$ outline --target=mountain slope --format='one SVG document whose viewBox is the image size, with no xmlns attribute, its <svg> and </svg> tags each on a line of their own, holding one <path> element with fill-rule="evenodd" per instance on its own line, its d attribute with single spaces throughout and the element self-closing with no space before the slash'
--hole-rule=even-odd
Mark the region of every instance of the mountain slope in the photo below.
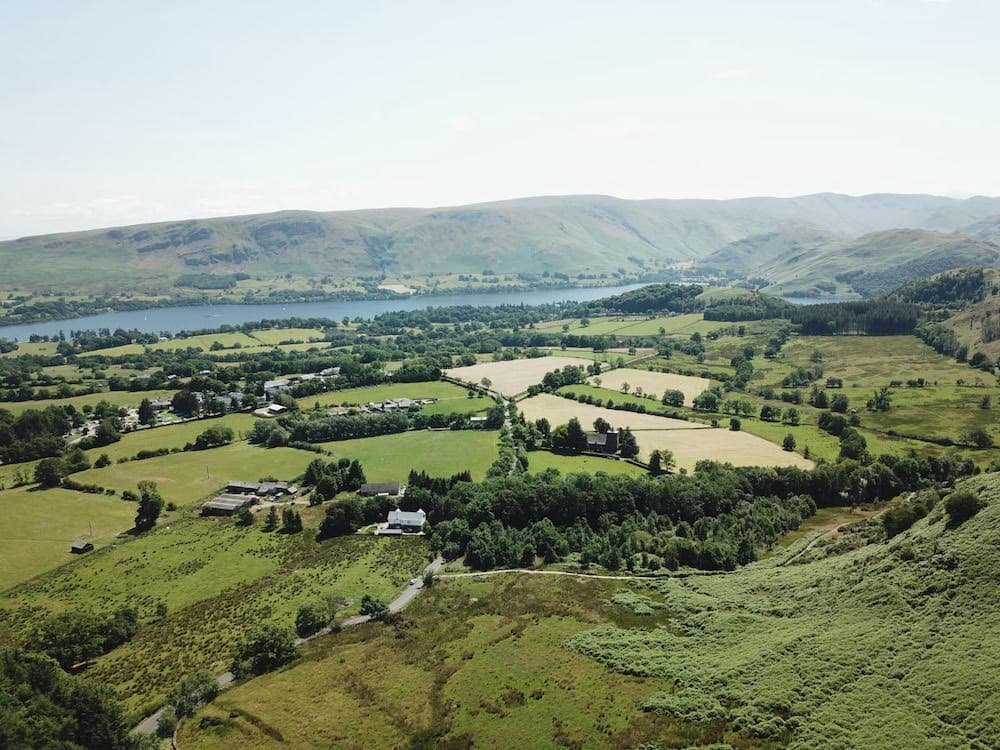
<svg viewBox="0 0 1000 750">
<path fill-rule="evenodd" d="M 854 240 L 828 243 L 799 251 L 790 251 L 761 266 L 756 274 L 771 281 L 766 291 L 771 294 L 818 296 L 825 293 L 870 296 L 886 293 L 911 280 L 923 278 L 951 269 L 976 266 L 995 266 L 1000 264 L 1000 245 L 987 241 L 973 239 L 960 234 L 916 229 L 894 229 L 868 234 Z"/>
<path fill-rule="evenodd" d="M 501 272 L 609 272 L 623 266 L 636 269 L 648 260 L 657 264 L 703 257 L 733 242 L 805 225 L 846 237 L 898 227 L 930 227 L 952 230 L 1000 212 L 1000 198 L 961 200 L 925 195 L 873 195 L 856 197 L 834 194 L 820 194 L 795 198 L 750 198 L 731 200 L 626 200 L 602 196 L 563 196 L 530 198 L 437 209 L 397 208 L 339 212 L 283 211 L 279 213 L 171 222 L 18 239 L 0 243 L 0 255 L 6 286 L 31 288 L 104 286 L 170 279 L 185 271 L 242 272 L 267 275 L 331 275 L 355 278 L 410 273 L 470 273 L 489 269 Z M 754 263 L 751 252 L 743 265 Z"/>
</svg>

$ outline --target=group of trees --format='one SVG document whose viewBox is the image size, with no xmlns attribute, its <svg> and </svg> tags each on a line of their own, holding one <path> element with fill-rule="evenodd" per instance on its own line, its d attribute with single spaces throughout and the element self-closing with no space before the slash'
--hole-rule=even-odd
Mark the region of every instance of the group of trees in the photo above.
<svg viewBox="0 0 1000 750">
<path fill-rule="evenodd" d="M 123 708 L 110 688 L 91 678 L 78 677 L 67 674 L 55 660 L 42 654 L 15 648 L 2 648 L 0 652 L 0 748 L 100 748 L 110 750 L 148 750 L 159 745 L 158 739 L 154 742 L 130 735 Z"/>
<path fill-rule="evenodd" d="M 478 568 L 522 564 L 539 551 L 541 538 L 558 558 L 564 550 L 580 552 L 589 547 L 599 560 L 616 537 L 633 541 L 615 553 L 626 565 L 638 539 L 647 537 L 631 533 L 654 519 L 664 544 L 643 550 L 669 566 L 675 563 L 698 567 L 727 566 L 753 560 L 753 551 L 793 527 L 815 507 L 889 499 L 903 491 L 954 480 L 976 471 L 972 460 L 951 457 L 918 459 L 884 456 L 872 461 L 857 431 L 847 426 L 841 433 L 843 461 L 806 470 L 795 468 L 735 467 L 700 461 L 695 475 L 672 475 L 655 479 L 581 475 L 560 476 L 555 473 L 495 477 L 478 484 L 458 483 L 443 494 L 422 497 L 421 504 L 433 525 L 432 544 L 448 558 L 465 554 Z M 566 542 L 551 541 L 553 527 Z"/>
<path fill-rule="evenodd" d="M 327 461 L 317 458 L 308 465 L 304 476 L 303 483 L 314 488 L 313 496 L 320 501 L 330 500 L 340 492 L 348 491 L 353 492 L 358 490 L 367 480 L 361 463 L 356 459 L 342 458 L 336 461 Z"/>
<path fill-rule="evenodd" d="M 880 298 L 865 301 L 793 306 L 783 317 L 787 317 L 794 323 L 799 325 L 802 333 L 807 335 L 865 334 L 870 335 L 900 335 L 912 333 L 918 321 L 920 310 L 914 305 Z"/>
<path fill-rule="evenodd" d="M 99 613 L 88 610 L 73 609 L 51 616 L 42 622 L 35 631 L 32 638 L 33 647 L 56 660 L 63 670 L 106 653 L 133 638 L 139 629 L 138 611 L 134 608 L 124 607 L 111 612 Z"/>
</svg>

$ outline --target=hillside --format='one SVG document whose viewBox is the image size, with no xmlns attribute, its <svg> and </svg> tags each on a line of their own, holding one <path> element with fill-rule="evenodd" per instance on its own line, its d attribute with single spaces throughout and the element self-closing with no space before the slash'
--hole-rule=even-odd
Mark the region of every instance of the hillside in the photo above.
<svg viewBox="0 0 1000 750">
<path fill-rule="evenodd" d="M 767 560 L 729 574 L 667 579 L 652 583 L 531 575 L 441 580 L 395 626 L 376 626 L 319 640 L 297 666 L 235 687 L 182 725 L 180 745 L 192 748 L 277 747 L 283 744 L 361 746 L 358 736 L 386 746 L 621 747 L 654 746 L 768 748 L 993 748 L 1000 733 L 994 677 L 1000 662 L 1000 611 L 994 592 L 1000 561 L 1000 477 L 988 475 L 966 482 L 987 507 L 957 527 L 950 523 L 940 500 L 928 516 L 887 542 L 878 519 L 814 528 Z M 336 713 L 337 723 L 316 719 Z"/>
<path fill-rule="evenodd" d="M 909 281 L 927 277 L 951 269 L 975 266 L 996 266 L 1000 261 L 1000 246 L 990 241 L 972 239 L 961 234 L 917 229 L 894 229 L 867 234 L 857 239 L 828 243 L 800 250 L 791 250 L 758 267 L 755 274 L 771 282 L 764 290 L 770 294 L 814 296 L 855 294 L 868 297 L 886 293 Z"/>
<path fill-rule="evenodd" d="M 184 272 L 245 273 L 267 276 L 383 277 L 409 273 L 556 272 L 572 274 L 612 272 L 622 267 L 636 271 L 676 261 L 700 258 L 736 242 L 805 225 L 846 238 L 902 226 L 951 231 L 1000 212 L 1000 199 L 978 198 L 963 200 L 921 195 L 873 195 L 854 197 L 832 193 L 790 198 L 752 198 L 729 200 L 626 200 L 601 196 L 565 196 L 530 198 L 446 208 L 396 208 L 338 212 L 283 211 L 278 213 L 170 222 L 24 238 L 0 243 L 5 286 L 31 290 L 57 287 L 88 290 L 126 284 L 167 284 Z M 749 251 L 742 266 L 760 262 Z"/>
<path fill-rule="evenodd" d="M 787 255 L 795 255 L 838 239 L 833 233 L 810 226 L 794 226 L 763 234 L 752 235 L 728 244 L 703 258 L 698 263 L 699 267 L 717 270 L 735 275 L 753 275 L 760 266 Z"/>
<path fill-rule="evenodd" d="M 945 321 L 943 325 L 953 331 L 963 344 L 967 346 L 969 352 L 981 352 L 989 356 L 994 361 L 1000 359 L 1000 295 L 1000 272 L 994 271 L 986 273 L 985 293 L 986 298 L 959 311 Z"/>
</svg>

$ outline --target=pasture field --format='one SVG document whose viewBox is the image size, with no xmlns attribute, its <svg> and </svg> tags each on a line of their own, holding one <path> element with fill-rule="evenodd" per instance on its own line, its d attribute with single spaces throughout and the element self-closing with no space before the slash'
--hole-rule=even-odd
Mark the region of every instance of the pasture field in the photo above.
<svg viewBox="0 0 1000 750">
<path fill-rule="evenodd" d="M 116 406 L 137 407 L 144 398 L 154 399 L 173 396 L 176 391 L 168 390 L 154 390 L 152 391 L 110 391 L 80 395 L 67 398 L 56 398 L 44 400 L 8 402 L 0 402 L 0 409 L 5 409 L 16 415 L 30 409 L 43 409 L 49 406 L 73 406 L 80 410 L 86 405 L 95 405 L 101 401 L 105 401 Z"/>
<path fill-rule="evenodd" d="M 580 335 L 615 335 L 621 337 L 689 336 L 695 333 L 704 334 L 733 324 L 720 321 L 706 321 L 700 312 L 650 318 L 646 316 L 615 316 L 590 318 L 588 326 L 581 325 L 580 319 L 572 319 L 540 324 L 536 328 L 549 331 L 569 324 L 569 333 Z"/>
<path fill-rule="evenodd" d="M 816 423 L 821 411 L 806 404 L 796 406 L 801 416 L 801 425 L 793 426 L 777 422 L 763 421 L 756 417 L 741 417 L 742 430 L 780 445 L 787 434 L 791 433 L 796 441 L 796 452 L 801 453 L 809 446 L 811 458 L 835 461 L 839 453 L 839 439 L 819 429 Z M 922 455 L 954 453 L 957 449 L 946 448 L 930 443 L 882 434 L 862 426 L 859 429 L 867 441 L 869 450 L 873 455 L 888 454 L 900 456 L 907 455 L 912 451 Z M 673 407 L 663 407 L 655 400 L 592 386 L 575 385 L 561 388 L 559 392 L 590 396 L 604 403 L 610 400 L 616 404 L 631 404 L 642 405 L 651 410 L 660 409 L 670 411 Z M 714 418 L 722 428 L 728 428 L 730 416 L 719 412 L 701 412 L 686 407 L 676 410 L 690 418 L 694 424 L 709 424 Z M 751 394 L 740 394 L 739 398 L 747 398 L 755 404 L 755 415 L 759 413 L 761 407 L 766 403 L 783 410 L 790 405 L 775 401 L 769 402 Z M 978 451 L 974 456 L 981 465 L 986 465 L 995 458 L 1000 457 L 1000 451 Z"/>
<path fill-rule="evenodd" d="M 813 463 L 796 453 L 784 451 L 773 443 L 745 432 L 734 432 L 723 428 L 713 429 L 702 424 L 637 413 L 612 410 L 581 403 L 549 394 L 540 394 L 521 403 L 520 407 L 526 418 L 532 420 L 544 417 L 554 426 L 565 423 L 575 415 L 587 429 L 599 416 L 618 427 L 630 427 L 636 436 L 640 451 L 640 459 L 645 459 L 653 449 L 669 450 L 673 453 L 677 467 L 692 470 L 699 459 L 710 459 L 735 465 L 788 466 L 812 467 Z"/>
<path fill-rule="evenodd" d="M 793 366 L 809 367 L 814 352 L 821 353 L 825 376 L 835 376 L 843 378 L 845 386 L 873 387 L 887 385 L 891 379 L 904 381 L 921 377 L 928 381 L 952 385 L 959 379 L 972 384 L 978 377 L 985 383 L 994 381 L 986 374 L 939 354 L 914 336 L 796 336 L 789 339 L 779 355 L 778 361 Z"/>
<path fill-rule="evenodd" d="M 59 341 L 48 341 L 46 342 L 18 342 L 15 350 L 0 354 L 0 357 L 7 358 L 13 358 L 25 355 L 47 356 L 56 354 L 56 351 Z"/>
<path fill-rule="evenodd" d="M 572 473 L 587 473 L 591 474 L 602 472 L 609 474 L 631 476 L 638 476 L 646 474 L 645 470 L 628 462 L 586 455 L 585 456 L 557 454 L 542 449 L 528 452 L 528 473 L 541 473 L 549 469 L 557 469 L 564 475 Z"/>
<path fill-rule="evenodd" d="M 621 390 L 624 384 L 628 383 L 633 393 L 640 387 L 644 394 L 651 395 L 659 401 L 666 390 L 679 390 L 684 394 L 685 404 L 690 405 L 695 398 L 713 385 L 712 381 L 704 378 L 626 368 L 621 368 L 603 373 L 599 376 L 601 381 L 600 387 L 616 391 Z M 589 382 L 593 383 L 595 378 L 590 378 Z"/>
<path fill-rule="evenodd" d="M 122 434 L 121 441 L 85 451 L 92 462 L 105 452 L 113 462 L 121 458 L 130 458 L 142 450 L 182 448 L 189 443 L 193 443 L 199 434 L 212 427 L 219 426 L 228 427 L 234 431 L 236 440 L 240 439 L 241 433 L 249 432 L 256 420 L 250 413 L 232 413 L 221 417 L 193 420 L 164 425 L 150 429 L 144 429 Z"/>
<path fill-rule="evenodd" d="M 316 542 L 315 525 L 323 509 L 306 513 L 306 530 L 299 534 L 264 533 L 259 524 L 243 528 L 230 519 L 186 518 L 100 550 L 0 596 L 0 633 L 24 636 L 47 614 L 68 609 L 110 610 L 122 606 L 136 606 L 143 624 L 136 638 L 101 658 L 87 673 L 113 687 L 136 719 L 183 676 L 200 667 L 224 672 L 239 637 L 263 621 L 291 627 L 299 605 L 327 596 L 337 603 L 339 619 L 356 614 L 361 596 L 366 593 L 387 601 L 426 565 L 428 550 L 424 539 L 381 539 L 368 535 L 355 535 Z M 167 603 L 168 614 L 160 620 L 154 610 L 159 602 Z"/>
<path fill-rule="evenodd" d="M 369 482 L 406 481 L 410 470 L 425 471 L 431 476 L 447 477 L 468 469 L 475 481 L 483 479 L 488 468 L 497 459 L 497 431 L 475 430 L 421 430 L 367 438 L 328 442 L 320 444 L 338 458 L 345 457 L 359 460 Z"/>
<path fill-rule="evenodd" d="M 366 625 L 309 643 L 302 663 L 282 672 L 269 674 L 226 692 L 182 725 L 178 744 L 186 749 L 213 750 L 237 745 L 255 750 L 285 746 L 350 748 L 423 746 L 517 748 L 598 747 L 636 747 L 655 740 L 678 747 L 695 742 L 705 734 L 669 720 L 640 714 L 636 707 L 657 689 L 654 681 L 611 673 L 589 658 L 561 647 L 565 639 L 599 624 L 625 623 L 635 616 L 610 600 L 622 582 L 502 574 L 493 578 L 440 580 L 407 610 L 400 626 Z M 650 627 L 664 620 L 655 616 L 644 618 Z"/>
<path fill-rule="evenodd" d="M 165 501 L 173 501 L 180 508 L 189 508 L 221 488 L 231 479 L 254 481 L 269 475 L 286 480 L 299 476 L 316 456 L 311 452 L 289 448 L 265 448 L 251 445 L 245 442 L 237 442 L 229 445 L 208 450 L 183 452 L 139 461 L 131 461 L 98 469 L 94 468 L 73 475 L 74 480 L 116 489 L 120 492 L 126 489 L 134 490 L 138 481 L 149 480 L 156 482 L 159 490 Z"/>
<path fill-rule="evenodd" d="M 491 381 L 490 389 L 509 397 L 524 393 L 530 385 L 540 384 L 546 373 L 569 366 L 579 367 L 583 366 L 578 359 L 560 356 L 548 356 L 537 358 L 491 362 L 446 370 L 448 376 L 468 383 L 479 384 L 485 376 Z"/>
<path fill-rule="evenodd" d="M 0 591 L 57 566 L 77 558 L 69 553 L 70 544 L 77 539 L 85 539 L 100 547 L 109 542 L 115 535 L 132 527 L 136 510 L 135 504 L 122 501 L 119 497 L 81 493 L 59 488 L 44 490 L 18 488 L 0 492 L 0 517 L 4 518 L 0 532 Z"/>
<path fill-rule="evenodd" d="M 324 333 L 320 328 L 274 328 L 272 329 L 256 330 L 249 332 L 249 336 L 264 345 L 275 346 L 286 342 L 297 343 L 322 341 Z"/>
<path fill-rule="evenodd" d="M 276 345 L 267 345 L 261 344 L 243 347 L 237 350 L 227 349 L 216 351 L 206 351 L 205 356 L 214 359 L 221 359 L 233 354 L 258 354 L 270 352 L 276 350 L 288 352 L 297 352 L 313 350 L 322 350 L 331 348 L 330 342 L 319 341 L 317 342 L 304 342 Z"/>
<path fill-rule="evenodd" d="M 445 381 L 429 381 L 412 383 L 394 383 L 375 386 L 330 391 L 301 399 L 301 404 L 308 409 L 315 404 L 322 406 L 344 405 L 353 406 L 396 398 L 408 398 L 415 399 L 432 398 L 437 399 L 437 403 L 423 407 L 421 412 L 429 415 L 438 413 L 447 414 L 453 412 L 467 414 L 476 413 L 486 410 L 494 403 L 485 397 L 469 399 L 467 389 Z"/>
<path fill-rule="evenodd" d="M 80 357 L 99 356 L 113 357 L 134 354 L 140 354 L 146 349 L 165 351 L 174 351 L 179 349 L 198 348 L 208 352 L 212 345 L 217 343 L 227 349 L 232 349 L 238 344 L 242 347 L 260 346 L 261 342 L 245 333 L 239 332 L 218 332 L 184 337 L 177 337 L 148 344 L 135 343 L 95 350 L 81 353 Z"/>
</svg>

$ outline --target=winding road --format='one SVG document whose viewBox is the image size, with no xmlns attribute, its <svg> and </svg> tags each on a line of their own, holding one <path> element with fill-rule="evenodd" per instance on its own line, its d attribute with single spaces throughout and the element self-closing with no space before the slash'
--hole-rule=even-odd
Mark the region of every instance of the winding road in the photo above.
<svg viewBox="0 0 1000 750">
<path fill-rule="evenodd" d="M 399 612 L 409 605 L 419 594 L 424 587 L 423 576 L 429 573 L 434 573 L 443 565 L 444 560 L 439 556 L 425 567 L 420 577 L 416 578 L 393 600 L 388 605 L 389 612 Z M 133 728 L 132 732 L 144 734 L 153 734 L 158 730 L 159 720 L 166 707 L 164 706 L 145 718 Z M 360 625 L 370 621 L 371 617 L 367 615 L 356 615 L 343 621 L 340 625 L 341 629 Z M 235 682 L 235 676 L 230 670 L 216 676 L 221 691 L 228 688 Z M 332 632 L 332 627 L 326 627 L 314 634 L 304 638 L 299 638 L 294 642 L 298 645 Z"/>
</svg>

